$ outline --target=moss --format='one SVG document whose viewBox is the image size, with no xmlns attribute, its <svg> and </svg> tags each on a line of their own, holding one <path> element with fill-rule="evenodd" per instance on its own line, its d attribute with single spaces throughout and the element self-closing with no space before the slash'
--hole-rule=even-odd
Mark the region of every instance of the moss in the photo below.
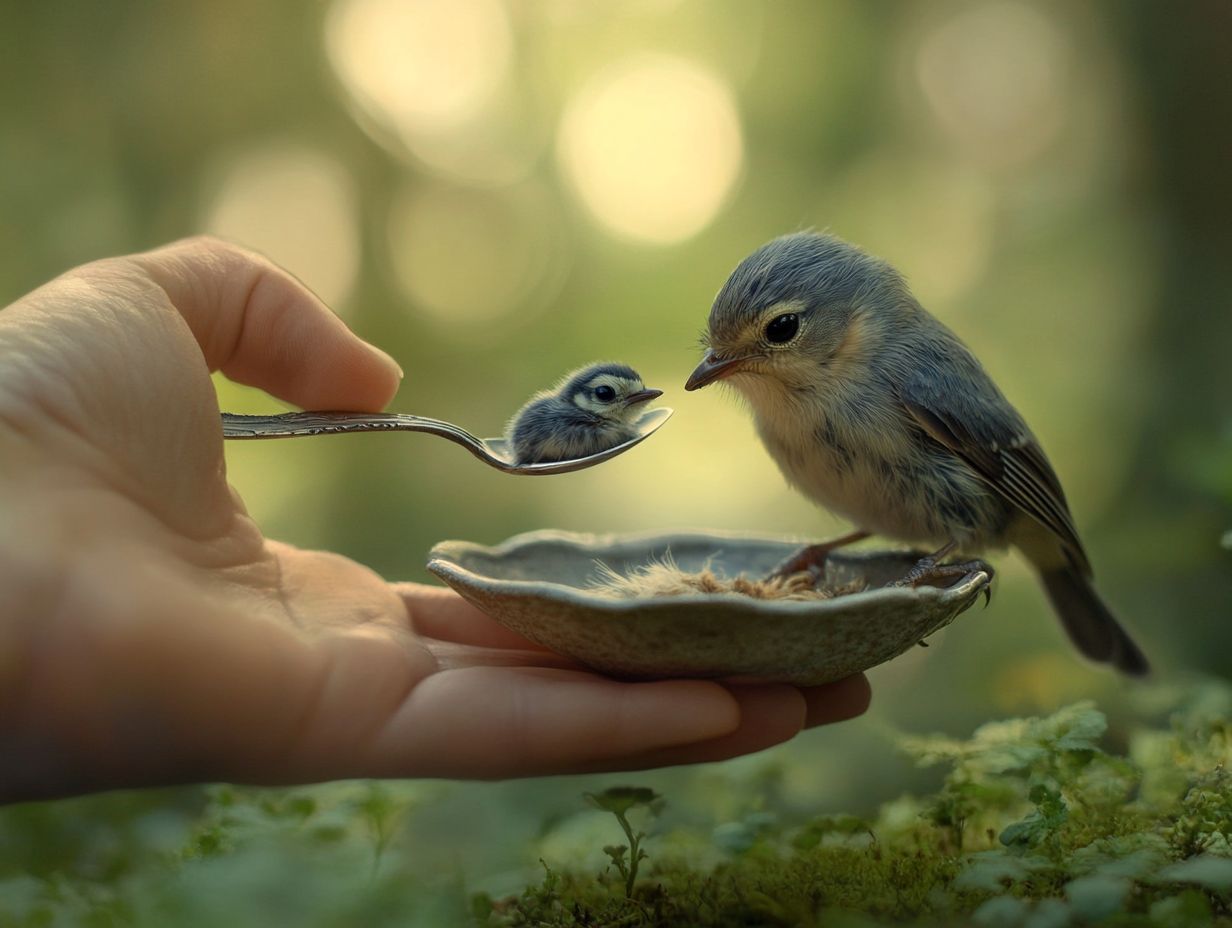
<svg viewBox="0 0 1232 928">
<path fill-rule="evenodd" d="M 488 908 L 478 922 L 487 925 L 614 926 L 618 925 L 785 926 L 894 924 L 1081 925 L 1232 925 L 1232 779 L 1225 767 L 1229 743 L 1226 719 L 1178 711 L 1157 748 L 1136 761 L 1101 749 L 1107 720 L 1091 703 L 1079 703 L 1042 718 L 1016 719 L 984 725 L 968 739 L 904 737 L 903 749 L 920 764 L 946 766 L 944 783 L 935 795 L 890 803 L 871 822 L 852 816 L 825 816 L 784 828 L 760 822 L 750 841 L 733 843 L 729 860 L 704 870 L 679 860 L 656 863 L 652 841 L 645 873 L 628 894 L 621 872 L 548 871 L 542 883 Z M 903 826 L 903 809 L 913 807 L 918 813 Z"/>
</svg>

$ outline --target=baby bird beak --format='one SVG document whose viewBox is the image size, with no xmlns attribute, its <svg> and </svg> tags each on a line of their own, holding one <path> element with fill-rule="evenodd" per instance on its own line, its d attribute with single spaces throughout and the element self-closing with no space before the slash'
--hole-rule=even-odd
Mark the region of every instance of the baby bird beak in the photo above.
<svg viewBox="0 0 1232 928">
<path fill-rule="evenodd" d="M 624 401 L 626 406 L 631 406 L 643 403 L 663 395 L 663 390 L 650 388 L 634 392 L 625 397 Z"/>
<path fill-rule="evenodd" d="M 722 359 L 712 352 L 705 357 L 692 373 L 685 384 L 685 391 L 693 391 L 738 372 L 743 365 L 754 359 L 754 355 Z"/>
</svg>

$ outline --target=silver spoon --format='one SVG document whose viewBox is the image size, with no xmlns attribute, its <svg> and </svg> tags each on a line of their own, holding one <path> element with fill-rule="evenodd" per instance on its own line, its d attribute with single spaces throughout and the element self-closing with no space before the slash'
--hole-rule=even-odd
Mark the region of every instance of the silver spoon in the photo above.
<svg viewBox="0 0 1232 928">
<path fill-rule="evenodd" d="M 460 445 L 481 461 L 505 473 L 535 475 L 567 473 L 597 465 L 627 451 L 647 438 L 669 419 L 675 410 L 667 407 L 660 407 L 643 412 L 634 424 L 638 433 L 635 438 L 592 455 L 567 461 L 518 465 L 505 438 L 479 439 L 460 427 L 443 421 L 402 413 L 295 412 L 272 415 L 221 414 L 224 439 L 267 439 L 377 431 L 410 431 L 436 435 Z"/>
</svg>

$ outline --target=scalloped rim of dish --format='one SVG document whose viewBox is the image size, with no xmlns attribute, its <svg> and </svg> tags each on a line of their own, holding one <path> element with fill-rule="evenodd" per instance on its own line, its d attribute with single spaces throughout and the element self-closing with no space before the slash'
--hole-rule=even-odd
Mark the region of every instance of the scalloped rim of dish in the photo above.
<svg viewBox="0 0 1232 928">
<path fill-rule="evenodd" d="M 744 542 L 758 542 L 789 547 L 798 543 L 780 536 L 719 531 L 691 530 L 664 532 L 590 534 L 548 529 L 518 534 L 492 546 L 466 541 L 445 541 L 432 546 L 426 568 L 438 578 L 448 574 L 488 588 L 518 595 L 550 595 L 581 606 L 614 612 L 676 607 L 681 605 L 756 604 L 756 609 L 785 613 L 838 611 L 872 599 L 926 602 L 934 600 L 958 601 L 975 596 L 992 580 L 986 571 L 977 571 L 947 587 L 924 585 L 917 587 L 882 586 L 827 598 L 795 600 L 781 599 L 757 599 L 738 593 L 690 593 L 666 596 L 617 598 L 600 594 L 581 587 L 546 579 L 525 580 L 502 578 L 476 572 L 458 563 L 466 554 L 475 553 L 494 559 L 504 558 L 512 552 L 543 542 L 560 542 L 578 551 L 595 550 L 594 561 L 603 559 L 598 554 L 626 548 L 644 548 L 656 540 L 691 541 L 708 543 L 725 539 Z M 852 563 L 901 553 L 905 558 L 917 553 L 909 550 L 880 549 L 837 553 L 833 557 Z"/>
</svg>

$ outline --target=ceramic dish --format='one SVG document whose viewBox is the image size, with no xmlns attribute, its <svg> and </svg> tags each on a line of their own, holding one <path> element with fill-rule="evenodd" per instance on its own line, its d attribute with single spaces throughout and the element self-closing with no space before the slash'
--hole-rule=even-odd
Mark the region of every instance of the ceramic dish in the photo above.
<svg viewBox="0 0 1232 928">
<path fill-rule="evenodd" d="M 637 679 L 689 677 L 743 679 L 811 685 L 834 681 L 884 662 L 912 648 L 971 606 L 990 583 L 992 570 L 975 570 L 946 587 L 922 586 L 917 588 L 885 586 L 904 576 L 920 555 L 916 551 L 835 551 L 828 560 L 824 585 L 833 588 L 862 583 L 867 589 L 823 600 L 756 599 L 736 593 L 695 593 L 656 597 L 618 598 L 595 591 L 602 565 L 623 574 L 670 556 L 684 572 L 710 570 L 720 576 L 764 576 L 801 546 L 797 541 L 708 533 L 596 536 L 549 530 L 520 535 L 492 548 L 464 541 L 445 541 L 432 548 L 427 568 L 485 613 L 520 634 L 606 674 Z"/>
</svg>

